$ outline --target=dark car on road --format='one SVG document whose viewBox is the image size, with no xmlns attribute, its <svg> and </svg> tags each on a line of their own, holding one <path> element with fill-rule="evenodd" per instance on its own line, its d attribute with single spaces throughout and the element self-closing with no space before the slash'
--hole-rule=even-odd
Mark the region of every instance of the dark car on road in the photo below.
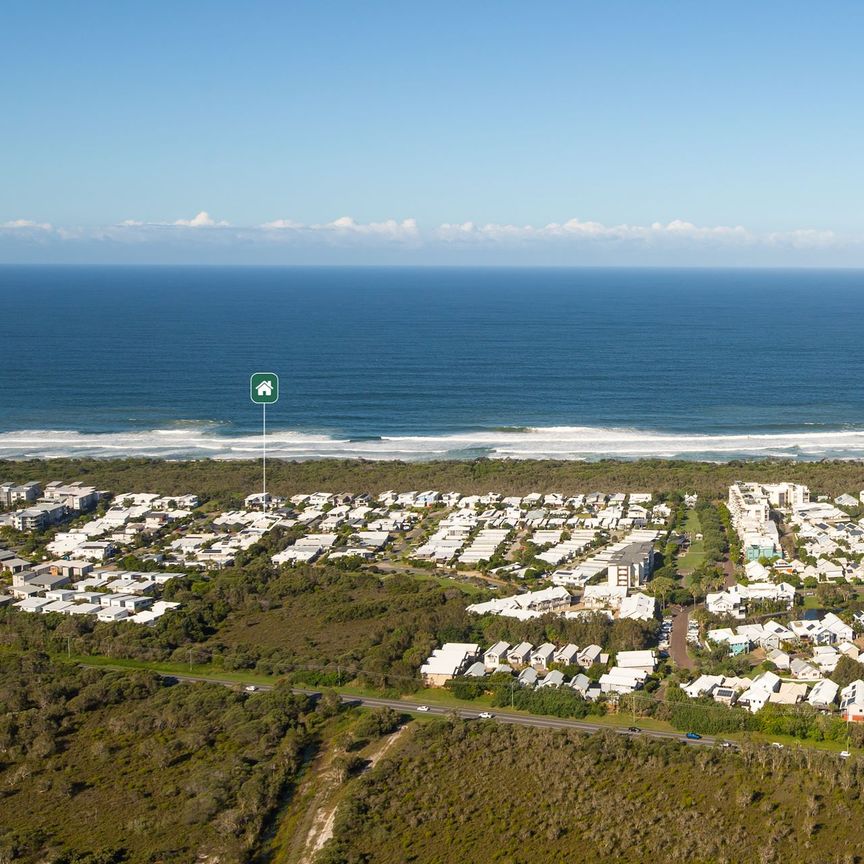
<svg viewBox="0 0 864 864">
<path fill-rule="evenodd" d="M 692 740 L 700 740 L 703 736 L 699 734 L 694 732 L 687 732 L 685 738 Z"/>
</svg>

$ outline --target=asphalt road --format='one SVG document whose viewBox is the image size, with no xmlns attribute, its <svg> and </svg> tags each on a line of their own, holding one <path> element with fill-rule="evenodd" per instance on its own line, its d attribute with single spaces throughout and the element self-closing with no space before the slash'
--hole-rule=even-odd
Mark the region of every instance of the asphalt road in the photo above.
<svg viewBox="0 0 864 864">
<path fill-rule="evenodd" d="M 669 655 L 679 668 L 692 669 L 695 664 L 687 651 L 687 633 L 690 610 L 686 607 L 682 607 L 674 616 L 671 629 Z"/>
<path fill-rule="evenodd" d="M 495 709 L 490 722 L 508 723 L 536 728 L 569 729 L 590 733 L 604 730 L 630 736 L 641 735 L 661 739 L 672 740 L 681 743 L 713 746 L 722 740 L 706 735 L 699 739 L 688 739 L 681 733 L 642 729 L 638 732 L 631 732 L 628 728 L 577 720 L 517 713 L 503 709 Z M 339 693 L 342 702 L 370 707 L 386 707 L 398 711 L 424 716 L 445 716 L 456 715 L 463 719 L 482 720 L 479 710 L 433 705 L 428 705 L 428 711 L 418 712 L 419 702 L 379 697 L 370 697 Z M 190 675 L 156 673 L 178 681 L 215 683 L 234 688 L 243 688 L 242 684 L 230 680 Z M 295 688 L 294 692 L 309 695 L 316 695 L 321 691 Z M 266 691 L 272 689 L 272 685 L 254 685 L 256 691 Z M 111 668 L 103 666 L 97 668 Z"/>
</svg>

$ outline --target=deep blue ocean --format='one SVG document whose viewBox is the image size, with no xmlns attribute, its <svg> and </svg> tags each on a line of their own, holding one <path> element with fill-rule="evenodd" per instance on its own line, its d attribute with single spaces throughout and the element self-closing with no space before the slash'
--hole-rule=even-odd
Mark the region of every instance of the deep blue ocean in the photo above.
<svg viewBox="0 0 864 864">
<path fill-rule="evenodd" d="M 0 267 L 0 456 L 122 455 L 250 457 L 260 449 L 261 409 L 248 401 L 248 378 L 256 370 L 280 374 L 282 397 L 268 412 L 268 450 L 286 458 L 349 456 L 414 459 L 473 456 L 586 458 L 656 456 L 725 459 L 743 456 L 864 457 L 864 271 L 365 268 Z"/>
</svg>

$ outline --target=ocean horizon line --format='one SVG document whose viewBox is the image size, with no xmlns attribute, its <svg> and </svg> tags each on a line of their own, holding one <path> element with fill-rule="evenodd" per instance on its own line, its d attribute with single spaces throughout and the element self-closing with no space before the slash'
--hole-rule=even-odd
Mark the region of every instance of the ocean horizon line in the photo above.
<svg viewBox="0 0 864 864">
<path fill-rule="evenodd" d="M 527 271 L 540 270 L 544 271 L 697 272 L 839 272 L 858 273 L 864 271 L 864 265 L 814 263 L 778 264 L 703 264 L 683 263 L 647 264 L 515 263 L 462 262 L 458 263 L 420 262 L 373 262 L 363 261 L 334 263 L 330 262 L 285 262 L 261 263 L 244 261 L 228 262 L 166 261 L 52 261 L 48 262 L 0 260 L 0 269 L 56 270 L 61 269 L 139 270 L 196 269 L 224 270 L 231 269 L 254 270 L 414 270 Z"/>
</svg>

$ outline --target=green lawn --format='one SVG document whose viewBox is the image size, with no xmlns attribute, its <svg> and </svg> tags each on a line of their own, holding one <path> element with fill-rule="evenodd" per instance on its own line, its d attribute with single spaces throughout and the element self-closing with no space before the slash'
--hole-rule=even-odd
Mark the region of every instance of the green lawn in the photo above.
<svg viewBox="0 0 864 864">
<path fill-rule="evenodd" d="M 494 586 L 483 586 L 477 585 L 464 579 L 456 579 L 446 576 L 440 575 L 433 571 L 427 573 L 409 568 L 411 577 L 419 581 L 435 582 L 444 588 L 449 588 L 458 587 L 460 591 L 470 596 L 484 593 Z"/>
<path fill-rule="evenodd" d="M 814 590 L 813 592 L 804 592 L 804 599 L 803 608 L 815 610 L 818 609 L 823 609 L 822 604 L 819 600 Z"/>
<path fill-rule="evenodd" d="M 705 556 L 703 540 L 693 540 L 687 552 L 677 560 L 678 572 L 683 575 L 692 572 L 702 565 Z M 683 531 L 692 537 L 701 532 L 701 524 L 696 509 L 687 510 L 687 517 Z"/>
</svg>

